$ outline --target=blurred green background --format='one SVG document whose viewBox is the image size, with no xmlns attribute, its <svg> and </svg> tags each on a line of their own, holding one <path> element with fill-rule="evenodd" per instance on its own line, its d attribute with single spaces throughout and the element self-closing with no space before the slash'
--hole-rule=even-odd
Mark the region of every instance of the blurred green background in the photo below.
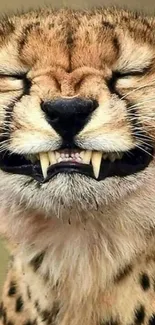
<svg viewBox="0 0 155 325">
<path fill-rule="evenodd" d="M 35 0 L 25 0 L 27 1 L 19 0 L 11 0 L 13 1 L 8 0 L 2 1 L 4 0 L 0 0 L 0 11 L 3 15 L 3 13 L 7 13 L 9 14 L 13 12 L 24 10 L 26 10 L 30 8 L 35 8 L 43 6 L 50 5 L 54 7 L 59 7 L 66 6 L 74 8 L 85 8 L 85 9 L 89 8 L 93 6 L 116 5 L 122 6 L 126 8 L 141 10 L 145 11 L 146 13 L 155 15 L 155 0 L 132 0 L 128 1 L 124 0 L 72 0 L 55 0 L 51 1 Z M 1 293 L 2 284 L 3 284 L 6 273 L 8 257 L 8 254 L 4 244 L 1 240 L 0 242 L 0 291 Z"/>
</svg>

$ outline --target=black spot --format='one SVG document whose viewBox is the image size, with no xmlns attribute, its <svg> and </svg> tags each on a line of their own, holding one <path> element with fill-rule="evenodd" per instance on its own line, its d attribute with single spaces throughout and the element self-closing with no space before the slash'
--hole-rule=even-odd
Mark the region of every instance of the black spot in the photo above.
<svg viewBox="0 0 155 325">
<path fill-rule="evenodd" d="M 29 286 L 27 286 L 27 295 L 29 300 L 31 300 L 31 292 Z"/>
<path fill-rule="evenodd" d="M 6 309 L 3 309 L 3 324 L 6 325 L 7 323 L 7 316 Z"/>
<path fill-rule="evenodd" d="M 103 21 L 102 23 L 103 27 L 110 29 L 114 30 L 112 29 L 114 29 L 114 25 L 113 25 L 109 22 L 107 21 Z"/>
<path fill-rule="evenodd" d="M 67 44 L 69 47 L 73 45 L 73 36 L 71 31 L 69 31 L 67 37 Z"/>
<path fill-rule="evenodd" d="M 15 27 L 13 23 L 6 18 L 7 19 L 2 20 L 0 24 L 0 34 L 1 40 L 6 40 L 6 37 L 13 33 L 15 31 Z"/>
<path fill-rule="evenodd" d="M 35 272 L 36 271 L 37 271 L 41 264 L 43 260 L 45 253 L 43 253 L 45 252 L 41 253 L 36 256 L 31 260 L 30 265 L 33 266 Z"/>
<path fill-rule="evenodd" d="M 155 325 L 155 314 L 152 314 L 152 315 L 149 320 L 149 325 Z"/>
<path fill-rule="evenodd" d="M 48 26 L 49 29 L 53 29 L 55 25 L 53 24 L 55 23 L 49 23 Z"/>
<path fill-rule="evenodd" d="M 6 325 L 7 323 L 7 317 L 6 308 L 4 308 L 3 301 L 0 306 L 0 318 L 4 319 L 3 320 L 3 325 Z"/>
<path fill-rule="evenodd" d="M 49 319 L 50 317 L 50 312 L 47 310 L 45 310 L 41 312 L 40 315 L 42 318 L 42 320 L 43 322 Z"/>
<path fill-rule="evenodd" d="M 120 44 L 118 38 L 115 36 L 113 39 L 113 44 L 115 48 L 117 51 L 118 54 L 120 50 Z"/>
<path fill-rule="evenodd" d="M 145 316 L 145 310 L 144 306 L 141 305 L 139 309 L 136 310 L 135 315 L 135 324 L 142 324 L 144 322 Z"/>
<path fill-rule="evenodd" d="M 16 301 L 15 310 L 17 312 L 21 312 L 23 309 L 24 305 L 23 300 L 21 296 L 19 296 Z"/>
<path fill-rule="evenodd" d="M 131 265 L 127 265 L 123 270 L 121 270 L 115 278 L 116 283 L 117 282 L 120 282 L 122 280 L 130 274 L 132 270 L 132 266 Z"/>
<path fill-rule="evenodd" d="M 8 292 L 8 296 L 14 296 L 15 295 L 17 290 L 16 289 L 16 284 L 13 280 L 12 282 L 11 280 L 10 285 Z"/>
<path fill-rule="evenodd" d="M 32 30 L 34 30 L 40 27 L 40 22 L 36 22 L 28 24 L 26 27 L 24 27 L 22 34 L 22 36 L 18 43 L 19 45 L 18 47 L 19 55 L 20 53 L 23 49 L 23 48 L 27 42 L 28 41 L 28 37 Z"/>
<path fill-rule="evenodd" d="M 0 320 L 2 318 L 3 314 L 3 302 L 1 302 L 0 307 Z"/>
<path fill-rule="evenodd" d="M 8 320 L 7 325 L 13 325 L 15 324 L 11 321 L 9 321 Z"/>
<path fill-rule="evenodd" d="M 42 318 L 43 323 L 44 321 L 48 321 L 47 322 L 48 325 L 54 324 L 52 323 L 54 322 L 59 311 L 60 309 L 59 304 L 57 301 L 55 302 L 54 303 L 51 311 L 45 310 L 44 310 L 40 312 L 40 315 Z"/>
<path fill-rule="evenodd" d="M 58 302 L 54 302 L 53 307 L 50 313 L 48 321 L 48 325 L 54 324 L 55 321 L 58 313 L 60 309 L 59 303 Z"/>
<path fill-rule="evenodd" d="M 38 300 L 36 300 L 35 303 L 35 307 L 38 313 L 41 311 L 41 308 L 40 308 Z"/>
<path fill-rule="evenodd" d="M 55 301 L 57 302 L 54 302 L 51 313 L 54 317 L 56 317 L 60 309 L 60 307 L 59 302 Z"/>
<path fill-rule="evenodd" d="M 145 291 L 147 291 L 150 287 L 150 280 L 147 274 L 145 273 L 141 275 L 140 278 L 140 283 L 142 287 L 144 290 Z"/>
</svg>

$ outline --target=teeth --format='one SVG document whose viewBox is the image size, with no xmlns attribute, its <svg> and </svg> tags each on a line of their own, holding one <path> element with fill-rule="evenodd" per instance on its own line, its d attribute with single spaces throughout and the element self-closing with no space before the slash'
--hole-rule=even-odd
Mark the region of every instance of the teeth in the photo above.
<svg viewBox="0 0 155 325">
<path fill-rule="evenodd" d="M 42 153 L 44 152 L 40 153 L 39 153 L 41 168 L 42 168 L 42 172 L 45 179 L 47 175 L 47 169 L 49 166 L 49 158 L 47 153 Z"/>
<path fill-rule="evenodd" d="M 80 156 L 83 160 L 85 153 L 85 151 L 81 151 L 80 154 Z"/>
<path fill-rule="evenodd" d="M 60 158 L 60 153 L 56 151 L 55 154 L 55 155 L 56 159 Z M 53 152 L 50 153 L 54 154 Z"/>
<path fill-rule="evenodd" d="M 57 152 L 56 153 L 52 152 L 48 152 L 48 156 L 50 164 L 52 165 L 56 163 L 57 161 L 57 154 L 56 156 Z M 58 159 L 60 156 L 59 154 L 59 156 Z"/>
<path fill-rule="evenodd" d="M 92 151 L 88 150 L 86 150 L 84 154 L 83 161 L 83 163 L 88 164 L 89 164 L 92 156 Z"/>
<path fill-rule="evenodd" d="M 97 179 L 99 175 L 101 163 L 102 157 L 102 152 L 93 152 L 92 155 L 92 160 L 91 158 L 93 168 L 94 174 L 96 178 Z"/>
<path fill-rule="evenodd" d="M 87 150 L 83 151 L 79 152 L 58 152 L 59 151 L 42 152 L 38 154 L 34 155 L 30 154 L 26 156 L 25 157 L 30 160 L 34 163 L 38 160 L 40 160 L 41 167 L 44 178 L 48 177 L 47 176 L 47 170 L 49 166 L 60 162 L 67 161 L 72 161 L 74 160 L 80 163 L 86 164 L 90 164 L 90 160 L 92 163 L 93 171 L 96 178 L 96 179 L 99 177 L 101 162 L 103 158 L 104 160 L 108 158 L 111 162 L 113 162 L 117 159 L 121 160 L 124 154 L 123 152 L 108 152 L 110 153 L 95 151 Z"/>
</svg>

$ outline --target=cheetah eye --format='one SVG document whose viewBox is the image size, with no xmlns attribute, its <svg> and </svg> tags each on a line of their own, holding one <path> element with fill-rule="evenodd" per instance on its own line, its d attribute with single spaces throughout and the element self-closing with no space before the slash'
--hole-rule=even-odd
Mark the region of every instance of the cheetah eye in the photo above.
<svg viewBox="0 0 155 325">
<path fill-rule="evenodd" d="M 0 73 L 0 92 L 10 91 L 23 90 L 24 95 L 29 94 L 30 86 L 31 88 L 31 81 L 28 79 L 26 74 L 25 73 L 13 74 L 9 73 L 11 74 Z"/>
<path fill-rule="evenodd" d="M 113 72 L 112 78 L 117 79 L 115 80 L 128 77 L 135 77 L 142 76 L 146 73 L 145 72 L 144 70 L 140 71 L 136 70 L 138 71 L 129 71 L 123 72 L 117 71 Z"/>
<path fill-rule="evenodd" d="M 143 76 L 148 72 L 148 68 L 144 69 L 140 70 L 142 71 L 134 70 L 136 71 L 131 70 L 133 71 L 113 71 L 112 76 L 108 81 L 107 79 L 107 85 L 109 89 L 112 93 L 119 93 L 116 91 L 116 87 L 117 83 L 119 80 L 128 79 L 135 77 L 139 77 Z"/>
</svg>

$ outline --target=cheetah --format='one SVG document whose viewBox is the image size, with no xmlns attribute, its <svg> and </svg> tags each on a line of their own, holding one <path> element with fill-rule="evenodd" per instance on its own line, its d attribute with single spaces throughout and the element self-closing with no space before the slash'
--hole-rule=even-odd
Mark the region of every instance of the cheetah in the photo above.
<svg viewBox="0 0 155 325">
<path fill-rule="evenodd" d="M 111 7 L 87 10 L 55 9 L 48 8 L 36 10 L 1 18 L 0 25 L 0 234 L 8 242 L 11 257 L 3 290 L 0 311 L 0 325 L 155 325 L 155 165 L 154 161 L 155 133 L 155 18 Z"/>
</svg>

